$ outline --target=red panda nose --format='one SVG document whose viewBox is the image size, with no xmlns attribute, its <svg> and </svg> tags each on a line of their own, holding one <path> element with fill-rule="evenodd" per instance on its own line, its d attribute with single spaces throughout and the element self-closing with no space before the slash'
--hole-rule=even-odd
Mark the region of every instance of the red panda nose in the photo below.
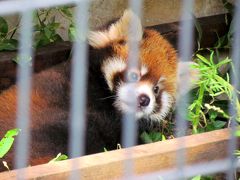
<svg viewBox="0 0 240 180">
<path fill-rule="evenodd" d="M 149 105 L 150 101 L 149 95 L 148 97 L 146 94 L 141 94 L 138 98 L 138 102 L 141 107 L 145 107 Z"/>
</svg>

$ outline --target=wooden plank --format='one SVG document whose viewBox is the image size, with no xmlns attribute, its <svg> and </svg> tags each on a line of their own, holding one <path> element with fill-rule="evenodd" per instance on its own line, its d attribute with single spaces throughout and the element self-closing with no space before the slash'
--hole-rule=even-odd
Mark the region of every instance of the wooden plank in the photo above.
<svg viewBox="0 0 240 180">
<path fill-rule="evenodd" d="M 230 23 L 230 15 L 228 14 L 218 14 L 220 15 L 216 15 L 210 16 L 197 18 L 197 20 L 200 25 L 202 29 L 202 34 L 201 47 L 203 48 L 214 47 L 214 45 L 217 41 L 218 40 L 218 36 L 220 37 L 224 35 L 228 32 L 229 26 L 229 24 L 226 24 L 226 17 L 228 17 Z M 169 23 L 152 26 L 151 28 L 153 28 L 160 32 L 165 38 L 169 40 L 173 46 L 177 49 L 179 26 L 179 22 L 171 22 L 173 23 Z M 196 37 L 198 37 L 198 33 L 195 27 L 193 27 L 194 29 L 194 41 L 193 39 L 194 45 L 194 50 L 197 50 L 197 44 Z"/>
<path fill-rule="evenodd" d="M 186 150 L 186 160 L 187 164 L 190 164 L 202 162 L 208 162 L 213 160 L 217 160 L 225 158 L 227 154 L 227 147 L 229 139 L 229 129 L 225 129 L 199 134 L 150 144 L 136 146 L 132 148 L 124 149 L 91 155 L 78 158 L 50 164 L 46 164 L 8 172 L 4 172 L 0 174 L 0 179 L 16 179 L 16 173 L 22 174 L 24 171 L 26 174 L 26 179 L 41 179 L 45 180 L 56 179 L 67 179 L 73 169 L 78 174 L 80 171 L 82 179 L 113 179 L 122 177 L 123 173 L 123 164 L 127 159 L 126 154 L 131 153 L 134 165 L 134 170 L 136 174 L 148 173 L 165 169 L 166 168 L 174 168 L 176 160 L 176 153 L 180 147 L 180 143 L 184 143 Z"/>
</svg>

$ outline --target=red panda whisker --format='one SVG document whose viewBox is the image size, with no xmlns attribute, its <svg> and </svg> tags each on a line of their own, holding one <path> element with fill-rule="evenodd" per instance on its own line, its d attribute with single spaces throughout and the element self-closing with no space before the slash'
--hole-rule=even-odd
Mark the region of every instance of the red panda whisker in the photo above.
<svg viewBox="0 0 240 180">
<path fill-rule="evenodd" d="M 105 98 L 100 98 L 97 100 L 105 100 L 111 98 L 116 98 L 116 95 L 112 95 L 113 96 L 103 97 Z"/>
</svg>

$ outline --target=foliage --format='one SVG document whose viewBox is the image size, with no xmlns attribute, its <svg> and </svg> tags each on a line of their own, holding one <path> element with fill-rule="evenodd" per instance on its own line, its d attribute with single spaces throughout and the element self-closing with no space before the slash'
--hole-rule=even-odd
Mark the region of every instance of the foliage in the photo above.
<svg viewBox="0 0 240 180">
<path fill-rule="evenodd" d="M 34 31 L 35 37 L 34 46 L 37 47 L 45 46 L 46 45 L 52 42 L 61 41 L 62 39 L 60 35 L 58 33 L 57 35 L 57 30 L 60 26 L 60 23 L 57 23 L 56 20 L 55 16 L 49 19 L 48 18 L 49 14 L 54 10 L 52 9 L 48 10 L 40 10 L 36 12 L 36 16 L 38 21 L 39 22 L 35 24 L 34 28 L 35 32 Z"/>
<path fill-rule="evenodd" d="M 210 51 L 210 56 L 211 57 L 207 58 L 199 54 L 196 55 L 196 65 L 192 66 L 200 71 L 200 79 L 197 83 L 198 88 L 197 91 L 197 97 L 193 101 L 193 102 L 189 107 L 189 113 L 188 115 L 189 119 L 192 123 L 193 133 L 198 133 L 200 132 L 223 128 L 226 124 L 226 122 L 219 119 L 231 119 L 227 113 L 228 106 L 223 106 L 220 104 L 226 104 L 229 100 L 232 104 L 234 103 L 233 99 L 234 99 L 233 93 L 240 93 L 230 84 L 230 78 L 228 73 L 226 73 L 225 77 L 222 77 L 219 72 L 219 68 L 224 65 L 231 63 L 231 60 L 228 58 L 221 60 L 217 63 L 214 62 L 214 51 Z M 228 97 L 224 100 L 220 100 L 221 95 Z M 237 105 L 239 102 L 237 99 Z"/>
<path fill-rule="evenodd" d="M 72 32 L 74 32 L 73 25 L 73 15 L 70 9 L 72 7 L 65 6 L 61 7 L 57 7 L 48 9 L 39 9 L 35 11 L 33 24 L 34 30 L 33 35 L 34 33 L 34 38 L 33 47 L 38 48 L 54 42 L 60 41 L 64 41 L 58 32 L 62 27 L 60 22 L 56 18 L 58 15 L 66 20 L 69 24 L 69 34 L 70 40 L 73 35 L 72 36 Z M 13 29 L 9 30 L 9 26 L 6 20 L 2 17 L 0 17 L 0 51 L 10 51 L 17 50 L 18 46 L 18 40 L 14 38 L 14 36 L 19 28 L 19 22 Z"/>
<path fill-rule="evenodd" d="M 163 141 L 167 139 L 166 138 L 162 133 L 158 132 L 155 132 L 153 131 L 149 133 L 145 132 L 143 132 L 140 136 L 141 140 L 145 143 L 151 143 L 159 141 Z"/>
<path fill-rule="evenodd" d="M 215 179 L 211 176 L 205 176 L 200 175 L 196 176 L 190 179 L 193 180 L 211 180 Z"/>
<path fill-rule="evenodd" d="M 72 18 L 73 16 L 70 7 L 65 6 L 63 7 L 58 7 L 47 9 L 41 9 L 36 11 L 35 16 L 35 23 L 34 27 L 35 31 L 35 37 L 34 46 L 37 47 L 41 47 L 54 42 L 61 41 L 63 40 L 59 34 L 58 35 L 58 31 L 61 27 L 61 23 L 56 20 L 56 16 L 59 15 L 69 22 L 71 25 L 73 22 Z"/>
<path fill-rule="evenodd" d="M 230 21 L 229 23 L 229 18 L 226 14 L 225 21 L 226 19 L 226 24 L 229 24 L 230 25 L 229 29 L 227 33 L 220 37 L 219 36 L 217 33 L 218 39 L 218 41 L 216 42 L 214 47 L 219 48 L 223 47 L 226 48 L 231 48 L 232 44 L 233 32 L 233 21 Z M 231 19 L 234 12 L 234 5 L 226 0 L 222 0 L 223 5 L 225 8 L 230 14 L 230 17 Z"/>
<path fill-rule="evenodd" d="M 7 131 L 7 132 L 3 138 L 1 139 L 0 144 L 0 158 L 3 158 L 10 149 L 12 146 L 14 141 L 14 137 L 17 136 L 20 131 L 20 129 L 14 129 Z"/>
<path fill-rule="evenodd" d="M 9 26 L 6 20 L 2 17 L 0 17 L 0 51 L 9 51 L 16 50 L 18 45 L 18 41 L 15 39 L 13 37 L 18 27 L 18 25 L 11 30 L 9 30 Z"/>
<path fill-rule="evenodd" d="M 64 154 L 59 153 L 56 157 L 49 161 L 49 163 L 60 161 L 69 159 L 68 158 L 68 156 Z"/>
</svg>

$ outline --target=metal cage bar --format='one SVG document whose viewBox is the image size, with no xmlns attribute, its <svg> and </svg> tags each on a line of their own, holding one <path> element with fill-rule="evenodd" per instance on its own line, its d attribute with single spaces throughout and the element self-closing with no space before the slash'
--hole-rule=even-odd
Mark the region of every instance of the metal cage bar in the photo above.
<svg viewBox="0 0 240 180">
<path fill-rule="evenodd" d="M 233 48 L 231 56 L 232 57 L 232 61 L 233 67 L 232 65 L 233 70 L 231 72 L 231 82 L 234 88 L 235 87 L 238 91 L 240 88 L 239 82 L 240 72 L 239 73 L 240 66 L 240 50 L 239 52 L 240 46 L 240 22 L 238 18 L 239 16 L 240 18 L 240 0 L 237 0 L 234 14 L 233 21 L 234 30 L 232 46 Z M 233 90 L 232 95 L 233 93 L 233 102 L 229 102 L 229 113 L 232 119 L 231 120 L 230 129 L 231 127 L 231 136 L 229 144 L 229 159 L 231 163 L 227 172 L 227 176 L 229 180 L 233 180 L 235 178 L 234 176 L 235 166 L 237 159 L 234 153 L 237 148 L 237 138 L 235 135 L 237 123 L 237 111 L 235 107 L 237 101 L 235 100 L 239 97 L 235 91 Z"/>
<path fill-rule="evenodd" d="M 31 64 L 32 56 L 32 21 L 33 15 L 32 10 L 28 9 L 27 11 L 22 14 L 21 28 L 20 33 L 20 37 L 19 58 L 17 79 L 18 89 L 18 99 L 17 114 L 17 118 L 16 122 L 17 126 L 22 131 L 17 138 L 17 146 L 15 160 L 15 168 L 22 168 L 27 166 L 28 164 L 27 160 L 29 151 L 28 148 L 30 138 L 29 133 L 30 115 L 29 110 L 31 91 L 31 80 L 32 68 Z M 24 173 L 19 173 L 19 176 L 24 176 Z"/>
<path fill-rule="evenodd" d="M 135 145 L 137 140 L 136 133 L 137 135 L 137 129 L 136 118 L 135 116 L 137 104 L 137 100 L 134 94 L 135 94 L 133 89 L 130 93 L 129 91 L 129 97 L 132 97 L 131 102 L 132 107 L 133 111 L 129 113 L 127 113 L 123 115 L 122 124 L 123 124 L 122 129 L 122 141 L 123 147 L 130 147 Z M 129 43 L 128 67 L 127 71 L 125 75 L 125 78 L 128 82 L 127 78 L 127 74 L 133 70 L 138 69 L 139 51 L 139 41 L 134 38 L 132 39 L 130 38 L 128 43 Z M 131 152 L 129 152 L 125 155 L 130 159 L 125 162 L 124 173 L 124 177 L 128 177 L 132 175 L 134 171 L 133 166 L 134 168 L 134 164 L 131 158 Z M 142 0 L 129 0 L 129 8 L 139 17 L 141 17 L 142 4 Z M 135 23 L 133 19 L 132 18 L 130 22 L 129 33 L 129 37 L 135 37 L 134 32 L 136 32 L 137 31 Z"/>
<path fill-rule="evenodd" d="M 20 34 L 20 44 L 18 74 L 18 98 L 17 125 L 23 132 L 17 138 L 17 152 L 15 166 L 19 168 L 27 166 L 28 149 L 29 139 L 29 107 L 31 88 L 31 78 L 32 69 L 28 61 L 32 56 L 32 12 L 38 8 L 46 8 L 63 5 L 76 4 L 76 24 L 78 35 L 74 44 L 74 49 L 72 70 L 72 82 L 73 84 L 71 100 L 71 125 L 70 144 L 69 149 L 71 157 L 76 157 L 83 154 L 84 140 L 86 105 L 86 97 L 87 75 L 86 71 L 87 61 L 87 45 L 86 40 L 88 28 L 88 15 L 89 1 L 79 0 L 33 0 L 35 1 L 24 0 L 20 1 L 16 0 L 0 2 L 0 15 L 6 15 L 14 13 L 22 13 L 22 24 Z M 232 131 L 232 137 L 229 146 L 229 158 L 224 160 L 189 166 L 185 166 L 184 158 L 184 142 L 178 142 L 183 150 L 179 151 L 177 155 L 178 159 L 176 168 L 169 171 L 161 172 L 156 172 L 142 176 L 134 176 L 133 171 L 134 164 L 131 160 L 126 162 L 125 167 L 125 176 L 139 179 L 147 177 L 149 179 L 158 177 L 171 179 L 188 178 L 200 174 L 206 174 L 227 171 L 228 179 L 233 179 L 233 169 L 240 166 L 233 157 L 233 153 L 236 148 L 236 139 L 234 135 L 236 129 L 236 125 L 233 120 Z M 180 33 L 179 52 L 181 61 L 185 62 L 191 59 L 193 26 L 192 20 L 189 16 L 194 4 L 194 0 L 183 0 L 182 20 Z M 233 78 L 232 84 L 239 89 L 239 81 L 238 77 L 240 77 L 238 69 L 240 66 L 240 55 L 239 51 L 240 45 L 240 23 L 236 20 L 240 15 L 240 0 L 236 1 L 237 6 L 234 19 L 235 29 L 232 57 L 234 66 L 236 67 L 236 74 Z M 124 117 L 123 136 L 123 146 L 128 147 L 135 145 L 136 139 L 136 130 L 135 117 L 131 114 Z M 185 135 L 186 126 L 186 122 L 183 118 L 182 114 L 186 114 L 187 98 L 178 104 L 177 129 L 181 133 L 177 133 L 177 137 Z M 132 68 L 136 67 L 137 63 L 139 50 L 137 42 L 130 42 L 130 49 L 129 62 L 133 62 Z M 129 0 L 129 6 L 137 15 L 141 17 L 142 0 Z M 230 111 L 233 116 L 237 114 L 232 105 Z M 20 174 L 18 178 L 23 178 L 25 174 Z M 79 175 L 73 173 L 72 179 Z M 131 157 L 131 152 L 127 156 Z M 130 27 L 134 29 L 134 25 Z M 175 173 L 177 173 L 177 178 Z"/>
<path fill-rule="evenodd" d="M 76 27 L 76 35 L 73 49 L 72 70 L 71 81 L 72 85 L 71 102 L 71 110 L 70 119 L 71 117 L 70 126 L 70 135 L 69 140 L 70 144 L 69 149 L 70 157 L 73 158 L 84 155 L 85 136 L 86 128 L 86 108 L 87 86 L 87 77 L 88 57 L 87 44 L 88 22 L 88 15 L 89 1 L 79 1 L 76 5 L 75 19 Z M 79 174 L 78 174 L 73 171 L 71 175 L 71 179 L 78 179 Z M 72 167 L 77 166 L 77 164 L 72 164 Z"/>
<path fill-rule="evenodd" d="M 193 36 L 193 24 L 192 11 L 194 3 L 194 0 L 183 0 L 182 3 L 182 13 L 180 25 L 179 40 L 178 44 L 179 58 L 179 63 L 183 63 L 188 62 L 191 60 L 191 55 L 193 50 L 192 46 Z M 187 124 L 187 111 L 189 98 L 187 94 L 183 97 L 177 97 L 176 104 L 177 109 L 176 110 L 176 133 L 175 131 L 176 137 L 186 136 Z M 178 174 L 184 173 L 183 168 L 185 164 L 185 152 L 184 145 L 185 147 L 185 142 L 179 141 L 178 143 L 181 148 L 177 153 L 177 160 L 176 164 L 178 171 L 179 169 Z M 180 85 L 179 89 L 183 88 L 181 86 L 190 86 L 190 79 L 187 79 L 186 82 L 180 84 Z M 179 72 L 179 67 L 178 70 Z"/>
</svg>

